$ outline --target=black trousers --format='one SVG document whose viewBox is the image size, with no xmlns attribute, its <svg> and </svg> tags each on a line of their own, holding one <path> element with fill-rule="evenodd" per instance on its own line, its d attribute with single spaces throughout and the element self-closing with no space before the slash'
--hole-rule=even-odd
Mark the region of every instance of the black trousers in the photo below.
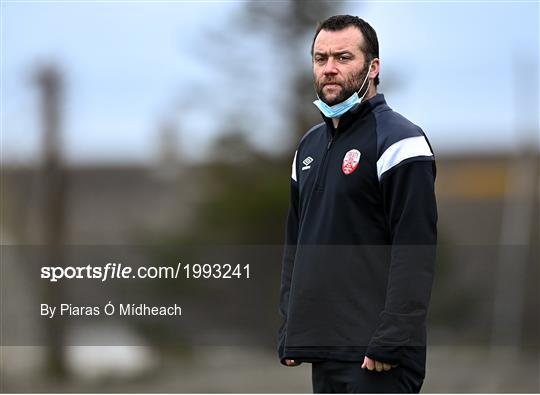
<svg viewBox="0 0 540 395">
<path fill-rule="evenodd" d="M 419 393 L 424 379 L 423 375 L 410 368 L 400 365 L 387 371 L 377 372 L 376 370 L 370 371 L 367 368 L 361 369 L 362 362 L 353 362 L 329 361 L 312 362 L 312 380 L 314 393 Z"/>
</svg>

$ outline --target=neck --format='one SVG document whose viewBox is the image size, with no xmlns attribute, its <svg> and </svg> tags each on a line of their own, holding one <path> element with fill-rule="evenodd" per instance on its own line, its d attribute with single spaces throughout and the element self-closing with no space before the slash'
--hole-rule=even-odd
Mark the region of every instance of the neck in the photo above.
<svg viewBox="0 0 540 395">
<path fill-rule="evenodd" d="M 362 100 L 362 102 L 366 101 L 373 97 L 377 94 L 377 89 L 375 85 L 372 85 Z M 340 118 L 332 118 L 333 125 L 335 129 L 337 129 L 339 125 L 339 122 Z"/>
<path fill-rule="evenodd" d="M 363 101 L 369 100 L 377 94 L 377 87 L 373 84 L 369 89 L 368 91 L 363 99 Z"/>
</svg>

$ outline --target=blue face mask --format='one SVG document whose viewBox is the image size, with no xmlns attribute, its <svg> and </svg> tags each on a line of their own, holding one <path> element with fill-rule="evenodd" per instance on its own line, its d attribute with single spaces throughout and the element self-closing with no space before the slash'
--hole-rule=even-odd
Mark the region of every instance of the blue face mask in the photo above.
<svg viewBox="0 0 540 395">
<path fill-rule="evenodd" d="M 359 97 L 358 94 L 362 89 L 368 79 L 369 71 L 371 67 L 371 61 L 366 76 L 359 90 L 353 93 L 349 98 L 342 102 L 332 106 L 330 106 L 323 101 L 317 96 L 318 99 L 313 102 L 324 115 L 329 118 L 338 118 L 345 113 L 357 105 L 361 103 L 367 92 L 369 91 L 371 80 L 368 83 L 368 87 L 362 97 Z"/>
</svg>

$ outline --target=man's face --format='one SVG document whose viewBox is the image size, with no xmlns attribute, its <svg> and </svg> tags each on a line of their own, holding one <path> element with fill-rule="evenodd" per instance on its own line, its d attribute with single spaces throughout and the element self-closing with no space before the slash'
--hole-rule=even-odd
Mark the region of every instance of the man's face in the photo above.
<svg viewBox="0 0 540 395">
<path fill-rule="evenodd" d="M 352 26 L 339 31 L 331 31 L 321 30 L 315 40 L 313 54 L 313 68 L 315 89 L 320 99 L 329 105 L 333 105 L 343 101 L 360 89 L 368 70 L 364 54 L 360 49 L 363 44 L 363 36 L 359 29 Z"/>
</svg>

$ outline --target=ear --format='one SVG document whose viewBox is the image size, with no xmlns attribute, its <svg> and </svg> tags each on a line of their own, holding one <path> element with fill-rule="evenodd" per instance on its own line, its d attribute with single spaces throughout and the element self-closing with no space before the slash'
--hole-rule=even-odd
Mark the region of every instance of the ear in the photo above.
<svg viewBox="0 0 540 395">
<path fill-rule="evenodd" d="M 372 79 L 373 79 L 379 74 L 380 70 L 380 60 L 379 58 L 375 58 L 371 61 L 371 65 L 369 73 L 369 78 Z"/>
</svg>

